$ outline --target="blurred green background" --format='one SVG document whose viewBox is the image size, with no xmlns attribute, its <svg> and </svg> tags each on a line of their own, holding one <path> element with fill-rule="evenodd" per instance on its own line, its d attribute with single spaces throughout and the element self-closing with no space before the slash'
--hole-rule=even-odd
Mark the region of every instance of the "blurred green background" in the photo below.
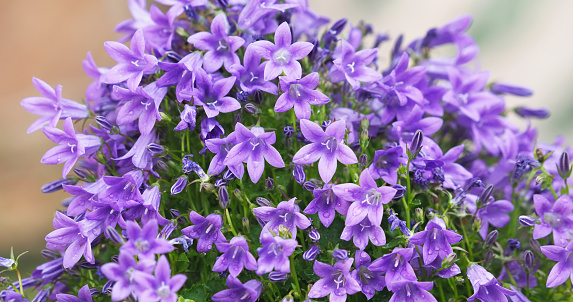
<svg viewBox="0 0 573 302">
<path fill-rule="evenodd" d="M 57 179 L 61 174 L 61 166 L 43 166 L 39 159 L 53 144 L 39 131 L 27 136 L 26 129 L 37 117 L 27 112 L 18 105 L 22 98 L 39 95 L 32 85 L 31 78 L 35 76 L 54 86 L 61 83 L 65 98 L 82 101 L 86 85 L 92 80 L 83 73 L 81 62 L 90 50 L 99 66 L 111 66 L 114 62 L 107 57 L 103 45 L 104 41 L 115 40 L 120 36 L 112 30 L 117 23 L 130 17 L 126 1 L 116 0 L 83 1 L 71 0 L 56 0 L 46 1 L 24 0 L 15 1 L 1 0 L 3 8 L 0 12 L 0 55 L 3 67 L 0 76 L 0 90 L 2 94 L 0 116 L 0 226 L 0 256 L 7 257 L 12 246 L 17 254 L 26 250 L 31 251 L 23 259 L 25 276 L 42 261 L 39 252 L 44 246 L 44 236 L 53 229 L 51 225 L 55 210 L 61 208 L 60 201 L 67 196 L 61 192 L 47 195 L 40 192 L 40 188 L 44 183 Z M 551 120 L 533 122 L 540 129 L 540 141 L 553 142 L 557 134 L 564 134 L 568 142 L 572 142 L 573 134 L 570 130 L 573 122 L 570 116 L 573 111 L 572 93 L 573 63 L 573 37 L 569 34 L 573 28 L 573 2 L 564 0 L 546 1 L 514 0 L 510 1 L 408 0 L 404 1 L 360 0 L 309 0 L 311 7 L 319 14 L 330 17 L 332 21 L 345 17 L 355 24 L 360 20 L 371 23 L 376 31 L 389 34 L 393 38 L 404 32 L 406 42 L 422 35 L 430 28 L 441 25 L 463 14 L 473 15 L 474 22 L 470 31 L 480 46 L 479 65 L 482 69 L 491 71 L 492 79 L 525 86 L 535 90 L 535 96 L 525 99 L 507 98 L 508 106 L 527 104 L 532 107 L 548 107 L 552 113 Z M 390 43 L 380 50 L 381 62 L 387 61 Z"/>
</svg>

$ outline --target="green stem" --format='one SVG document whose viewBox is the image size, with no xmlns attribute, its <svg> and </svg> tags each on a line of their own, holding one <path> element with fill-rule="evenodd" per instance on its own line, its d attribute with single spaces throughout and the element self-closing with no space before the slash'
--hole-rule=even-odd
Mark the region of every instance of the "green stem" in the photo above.
<svg viewBox="0 0 573 302">
<path fill-rule="evenodd" d="M 21 275 L 19 271 L 20 270 L 16 270 L 17 275 L 18 277 L 20 293 L 23 297 L 24 294 L 24 290 L 23 288 Z"/>
<path fill-rule="evenodd" d="M 226 219 L 227 217 L 227 222 L 230 228 L 230 229 L 234 236 L 237 236 L 237 233 L 234 227 L 230 216 L 229 211 L 228 209 L 225 209 Z"/>
<path fill-rule="evenodd" d="M 462 223 L 462 219 L 460 217 L 460 222 L 462 230 L 465 243 L 466 247 L 467 251 L 468 250 L 470 258 L 471 259 L 473 260 L 473 256 L 472 247 L 470 244 L 465 227 L 466 226 Z"/>
<path fill-rule="evenodd" d="M 443 302 L 447 302 L 446 301 L 443 289 L 442 288 L 441 283 L 438 279 L 438 283 L 437 281 L 436 283 L 438 287 L 439 292 L 441 301 Z"/>
<path fill-rule="evenodd" d="M 294 258 L 294 254 L 290 256 L 290 265 L 291 275 L 295 283 L 296 288 L 298 295 L 299 301 L 301 298 L 302 300 L 304 296 L 302 294 L 297 276 L 297 274 L 294 265 L 295 260 Z"/>
</svg>

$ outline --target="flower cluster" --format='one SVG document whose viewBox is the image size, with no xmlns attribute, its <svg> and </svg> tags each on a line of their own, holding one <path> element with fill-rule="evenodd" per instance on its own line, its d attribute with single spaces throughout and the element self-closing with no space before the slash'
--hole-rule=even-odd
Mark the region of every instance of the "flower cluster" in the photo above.
<svg viewBox="0 0 573 302">
<path fill-rule="evenodd" d="M 27 132 L 40 130 L 57 145 L 43 155 L 42 164 L 63 164 L 62 178 L 41 188 L 46 194 L 62 189 L 71 194 L 53 220 L 54 229 L 45 237 L 47 250 L 41 252 L 49 261 L 37 267 L 30 277 L 17 280 L 0 292 L 0 301 L 28 301 L 26 289 L 36 289 L 35 301 L 92 301 L 92 296 L 107 295 L 114 301 L 313 301 L 381 300 L 398 301 L 529 301 L 527 297 L 570 298 L 570 286 L 560 286 L 573 277 L 573 204 L 569 190 L 569 148 L 561 143 L 539 145 L 535 128 L 520 129 L 506 116 L 511 109 L 525 119 L 548 117 L 545 111 L 507 105 L 505 98 L 532 95 L 529 89 L 492 81 L 488 72 L 474 68 L 479 47 L 466 32 L 472 20 L 468 15 L 460 17 L 407 44 L 399 36 L 386 63 L 378 53 L 379 45 L 389 39 L 364 23 L 353 25 L 343 18 L 333 23 L 311 10 L 305 0 L 156 0 L 166 11 L 143 0 L 127 0 L 133 16 L 115 28 L 126 35 L 119 42 L 107 41 L 104 48 L 117 63 L 109 68 L 98 67 L 89 53 L 83 65 L 93 82 L 88 86 L 84 105 L 62 97 L 62 86 L 53 87 L 34 77 L 33 84 L 42 96 L 22 99 L 21 106 L 40 117 Z M 17 271 L 18 259 L 0 259 L 0 264 Z M 452 57 L 435 56 L 435 47 L 451 48 Z"/>
</svg>

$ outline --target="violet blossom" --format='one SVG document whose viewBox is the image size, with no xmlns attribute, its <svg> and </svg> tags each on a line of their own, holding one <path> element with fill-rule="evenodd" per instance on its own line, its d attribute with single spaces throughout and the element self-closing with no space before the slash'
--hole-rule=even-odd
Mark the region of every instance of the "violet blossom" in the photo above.
<svg viewBox="0 0 573 302">
<path fill-rule="evenodd" d="M 417 281 L 417 278 L 413 268 L 409 262 L 413 257 L 415 252 L 413 248 L 401 248 L 397 247 L 393 249 L 392 253 L 384 255 L 384 256 L 375 260 L 370 264 L 369 268 L 376 271 L 383 272 L 385 275 L 385 280 L 386 286 L 389 290 L 397 292 L 405 283 Z"/>
<path fill-rule="evenodd" d="M 90 290 L 87 284 L 86 284 L 79 290 L 78 295 L 77 297 L 73 295 L 67 294 L 56 294 L 56 298 L 58 302 L 91 302 L 93 301 Z"/>
<path fill-rule="evenodd" d="M 130 255 L 138 255 L 138 259 L 155 259 L 155 254 L 163 254 L 171 252 L 174 248 L 168 241 L 162 238 L 157 238 L 158 232 L 158 224 L 156 220 L 151 220 L 141 228 L 139 226 L 135 221 L 127 221 L 127 233 L 128 241 L 120 248 L 120 252 L 124 252 Z"/>
<path fill-rule="evenodd" d="M 138 126 L 142 135 L 147 135 L 152 132 L 156 121 L 161 121 L 161 117 L 159 113 L 159 106 L 168 91 L 168 87 L 157 87 L 155 82 L 143 87 L 139 86 L 135 89 L 129 90 L 115 85 L 113 91 L 113 96 L 118 99 L 127 101 L 121 107 L 117 115 L 117 121 L 118 125 L 126 125 L 138 119 Z"/>
<path fill-rule="evenodd" d="M 102 265 L 101 270 L 104 276 L 110 280 L 115 282 L 112 289 L 111 295 L 112 301 L 118 301 L 125 300 L 129 295 L 137 292 L 137 284 L 134 278 L 134 274 L 139 271 L 147 273 L 151 273 L 155 264 L 154 260 L 144 260 L 137 262 L 133 256 L 127 253 L 120 252 L 117 263 L 112 262 Z"/>
<path fill-rule="evenodd" d="M 296 198 L 293 198 L 288 201 L 281 201 L 276 208 L 267 206 L 259 207 L 253 209 L 254 214 L 261 220 L 266 223 L 265 228 L 272 231 L 277 235 L 279 232 L 279 226 L 283 226 L 292 234 L 296 237 L 297 227 L 303 229 L 308 228 L 311 224 L 310 220 L 301 213 L 299 206 L 294 203 Z"/>
<path fill-rule="evenodd" d="M 319 219 L 324 226 L 328 228 L 335 218 L 335 211 L 345 216 L 350 205 L 347 201 L 338 197 L 333 191 L 334 184 L 327 183 L 320 189 L 313 190 L 313 194 L 314 198 L 304 210 L 304 213 L 309 214 L 315 214 L 318 212 Z"/>
<path fill-rule="evenodd" d="M 218 257 L 212 269 L 215 272 L 223 272 L 228 269 L 231 276 L 235 277 L 245 268 L 252 271 L 257 270 L 257 263 L 253 255 L 249 251 L 249 247 L 244 237 L 242 236 L 236 236 L 231 239 L 229 243 L 225 242 L 216 242 L 217 249 L 225 254 Z"/>
<path fill-rule="evenodd" d="M 186 227 L 181 230 L 182 233 L 194 239 L 198 239 L 197 244 L 197 252 L 202 253 L 208 252 L 212 248 L 212 244 L 216 242 L 222 243 L 227 241 L 221 230 L 223 223 L 221 215 L 214 213 L 210 214 L 206 217 L 204 217 L 192 210 L 189 216 L 190 220 L 194 225 Z"/>
<path fill-rule="evenodd" d="M 402 158 L 403 150 L 400 146 L 395 146 L 397 147 L 392 147 L 385 150 L 379 150 L 375 151 L 373 162 L 368 169 L 371 175 L 375 179 L 382 179 L 386 182 L 390 184 L 397 184 L 397 171 L 400 165 L 406 165 L 406 160 L 403 156 Z"/>
<path fill-rule="evenodd" d="M 226 280 L 226 282 L 228 289 L 223 290 L 213 295 L 211 299 L 216 302 L 233 302 L 237 301 L 246 302 L 253 302 L 257 301 L 261 293 L 263 285 L 260 281 L 256 280 L 251 280 L 246 282 L 242 285 L 241 281 L 232 275 L 229 275 Z"/>
<path fill-rule="evenodd" d="M 319 78 L 318 73 L 314 72 L 300 79 L 296 79 L 289 76 L 279 77 L 281 90 L 285 92 L 280 95 L 275 104 L 274 110 L 277 112 L 284 112 L 289 110 L 294 107 L 295 114 L 298 119 L 310 119 L 311 115 L 311 105 L 324 105 L 331 100 L 321 92 L 314 90 L 317 86 L 319 82 Z"/>
<path fill-rule="evenodd" d="M 184 284 L 187 278 L 184 274 L 177 274 L 171 277 L 171 269 L 168 261 L 165 255 L 162 255 L 156 263 L 154 276 L 148 273 L 138 272 L 134 273 L 133 277 L 136 282 L 140 292 L 138 296 L 139 301 L 154 302 L 158 301 L 167 302 L 175 302 L 179 299 L 176 293 Z"/>
<path fill-rule="evenodd" d="M 84 220 L 78 222 L 65 215 L 60 212 L 56 212 L 56 216 L 53 221 L 54 231 L 50 232 L 45 238 L 47 248 L 53 250 L 61 251 L 66 250 L 63 254 L 63 268 L 71 268 L 79 261 L 82 256 L 90 263 L 95 263 L 95 259 L 91 248 L 91 244 L 95 237 L 90 235 L 85 229 L 86 224 Z"/>
<path fill-rule="evenodd" d="M 293 253 L 298 242 L 294 239 L 286 239 L 272 235 L 270 232 L 262 230 L 260 240 L 262 247 L 257 249 L 259 257 L 257 261 L 258 266 L 256 272 L 259 276 L 274 270 L 285 274 L 290 273 L 290 262 L 288 257 Z"/>
<path fill-rule="evenodd" d="M 467 272 L 467 276 L 471 283 L 475 293 L 467 299 L 471 302 L 477 299 L 484 301 L 493 301 L 506 302 L 508 301 L 506 295 L 516 295 L 513 291 L 507 289 L 501 286 L 495 277 L 483 267 L 472 262 L 468 267 Z"/>
<path fill-rule="evenodd" d="M 351 276 L 360 284 L 362 293 L 370 300 L 374 295 L 376 291 L 382 291 L 386 285 L 384 277 L 382 276 L 382 272 L 377 270 L 371 266 L 371 258 L 366 252 L 358 250 L 355 255 L 355 263 L 356 269 L 351 272 Z"/>
<path fill-rule="evenodd" d="M 570 231 L 573 227 L 573 215 L 571 215 L 573 208 L 573 203 L 568 194 L 561 195 L 552 205 L 543 195 L 537 194 L 533 196 L 533 198 L 535 209 L 541 223 L 535 225 L 533 233 L 533 239 L 543 238 L 553 232 L 553 240 L 556 245 L 561 246 L 565 246 L 569 243 L 566 241 L 572 238 Z"/>
<path fill-rule="evenodd" d="M 573 239 L 567 243 L 566 247 L 559 246 L 553 245 L 542 246 L 541 249 L 542 253 L 548 258 L 553 261 L 557 261 L 558 263 L 554 265 L 549 274 L 547 278 L 546 286 L 549 288 L 555 287 L 561 285 L 569 279 L 573 282 Z"/>
<path fill-rule="evenodd" d="M 435 216 L 426 226 L 425 230 L 412 235 L 410 242 L 417 245 L 423 245 L 423 261 L 425 265 L 432 263 L 438 256 L 442 259 L 444 258 L 453 252 L 451 245 L 462 240 L 462 236 L 446 228 L 445 222 L 439 217 Z"/>
<path fill-rule="evenodd" d="M 377 55 L 378 49 L 364 49 L 356 52 L 354 47 L 343 38 L 340 46 L 340 57 L 335 59 L 333 62 L 333 67 L 329 73 L 329 77 L 333 83 L 347 81 L 355 91 L 360 87 L 360 82 L 369 83 L 382 79 L 382 75 L 371 68 L 367 66 L 373 62 Z"/>
<path fill-rule="evenodd" d="M 238 64 L 231 67 L 230 71 L 238 80 L 241 89 L 250 94 L 255 92 L 258 90 L 264 91 L 276 95 L 278 92 L 278 88 L 276 84 L 270 81 L 266 81 L 264 78 L 264 71 L 268 61 L 261 63 L 261 56 L 257 53 L 253 47 L 247 47 L 243 59 L 243 65 Z"/>
<path fill-rule="evenodd" d="M 340 238 L 343 240 L 348 241 L 353 237 L 353 244 L 361 250 L 365 249 L 367 245 L 369 240 L 376 246 L 381 246 L 386 244 L 386 239 L 385 234 L 381 226 L 373 223 L 367 218 L 365 217 L 362 221 L 356 224 L 352 225 L 346 225 L 343 230 Z"/>
<path fill-rule="evenodd" d="M 433 288 L 433 282 L 423 282 L 413 281 L 405 284 L 398 284 L 402 286 L 395 291 L 389 302 L 413 302 L 417 301 L 438 302 L 433 295 L 428 292 Z"/>
<path fill-rule="evenodd" d="M 216 80 L 212 78 L 202 69 L 197 69 L 196 74 L 196 87 L 189 91 L 182 91 L 181 94 L 187 101 L 193 99 L 194 105 L 203 107 L 208 118 L 212 118 L 219 115 L 219 113 L 227 113 L 235 111 L 241 108 L 240 103 L 234 98 L 226 96 L 233 87 L 235 82 L 235 77 L 223 78 Z"/>
<path fill-rule="evenodd" d="M 346 301 L 348 294 L 352 295 L 360 291 L 361 287 L 357 280 L 354 279 L 350 272 L 351 267 L 354 259 L 350 258 L 346 260 L 339 260 L 332 266 L 315 260 L 313 267 L 315 274 L 321 278 L 313 285 L 308 294 L 308 298 L 321 298 L 330 295 L 330 301 Z"/>
</svg>

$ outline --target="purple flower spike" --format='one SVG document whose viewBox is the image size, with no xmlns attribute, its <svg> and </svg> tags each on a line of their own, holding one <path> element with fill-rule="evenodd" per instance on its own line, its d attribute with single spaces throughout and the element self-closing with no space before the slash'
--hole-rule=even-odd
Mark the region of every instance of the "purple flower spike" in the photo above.
<svg viewBox="0 0 573 302">
<path fill-rule="evenodd" d="M 221 13 L 216 16 L 212 21 L 211 26 L 211 33 L 205 32 L 199 32 L 194 34 L 188 38 L 188 42 L 196 47 L 195 48 L 207 51 L 204 56 L 203 65 L 204 69 L 209 73 L 213 73 L 219 69 L 224 65 L 225 69 L 230 72 L 230 66 L 240 63 L 239 57 L 235 52 L 246 42 L 241 37 L 235 36 L 228 36 L 229 24 L 225 14 Z"/>
<path fill-rule="evenodd" d="M 413 302 L 417 301 L 432 302 L 438 302 L 433 295 L 427 292 L 433 288 L 433 282 L 420 282 L 414 281 L 402 285 L 394 294 L 388 302 Z M 489 301 L 488 299 L 483 301 Z M 495 299 L 490 301 L 496 301 Z"/>
<path fill-rule="evenodd" d="M 138 285 L 140 294 L 138 295 L 139 301 L 151 301 L 176 302 L 178 298 L 177 292 L 184 284 L 187 278 L 184 274 L 178 274 L 171 277 L 171 269 L 168 261 L 165 255 L 162 255 L 157 262 L 155 269 L 155 276 L 145 273 L 135 273 L 134 278 Z"/>
<path fill-rule="evenodd" d="M 318 212 L 319 219 L 324 226 L 328 228 L 334 220 L 336 211 L 345 216 L 350 205 L 347 201 L 339 198 L 333 191 L 334 184 L 328 183 L 323 185 L 323 189 L 315 189 L 313 192 L 314 198 L 308 205 L 304 210 L 304 213 L 309 214 L 314 214 Z"/>
<path fill-rule="evenodd" d="M 375 260 L 369 267 L 369 269 L 385 273 L 385 282 L 388 289 L 395 292 L 401 288 L 405 283 L 416 281 L 417 278 L 412 266 L 409 263 L 414 254 L 414 248 L 394 248 L 393 252 Z"/>
<path fill-rule="evenodd" d="M 361 287 L 357 280 L 354 279 L 350 273 L 350 269 L 354 260 L 351 258 L 343 261 L 337 261 L 333 267 L 327 264 L 315 260 L 313 267 L 315 274 L 322 278 L 314 284 L 308 294 L 308 298 L 321 298 L 330 295 L 329 301 L 336 302 L 346 301 L 348 293 L 351 295 L 360 291 Z"/>
<path fill-rule="evenodd" d="M 541 223 L 534 226 L 533 237 L 535 239 L 543 238 L 553 232 L 554 243 L 559 246 L 567 246 L 567 240 L 572 238 L 570 232 L 573 227 L 573 218 L 571 214 L 573 207 L 573 203 L 568 195 L 562 195 L 552 204 L 542 195 L 537 194 L 533 196 L 534 203 L 536 212 Z"/>
<path fill-rule="evenodd" d="M 117 114 L 117 121 L 118 125 L 126 125 L 131 123 L 137 119 L 139 119 L 139 129 L 142 135 L 148 135 L 152 131 L 156 121 L 161 121 L 161 117 L 159 113 L 159 105 L 168 91 L 168 87 L 158 88 L 155 82 L 143 87 L 139 86 L 134 90 L 125 89 L 118 86 L 114 86 L 113 95 L 118 99 L 127 101 L 121 108 Z"/>
<path fill-rule="evenodd" d="M 202 69 L 198 69 L 196 72 L 196 88 L 188 92 L 182 92 L 182 96 L 186 99 L 190 100 L 192 97 L 194 101 L 194 105 L 203 107 L 208 118 L 212 118 L 222 113 L 227 113 L 235 111 L 241 108 L 240 103 L 234 98 L 226 96 L 233 87 L 236 79 L 234 76 L 227 78 L 223 78 L 213 82 L 213 79 Z"/>
<path fill-rule="evenodd" d="M 80 259 L 82 255 L 90 263 L 95 264 L 95 259 L 91 247 L 91 242 L 96 238 L 93 236 L 88 236 L 87 232 L 84 232 L 85 220 L 78 222 L 59 212 L 56 212 L 56 216 L 53 221 L 54 231 L 45 236 L 46 246 L 49 250 L 65 251 L 63 258 L 63 268 L 72 268 Z"/>
<path fill-rule="evenodd" d="M 357 269 L 351 272 L 352 277 L 360 284 L 362 293 L 366 295 L 367 299 L 370 300 L 374 295 L 376 291 L 382 291 L 384 288 L 386 283 L 385 282 L 384 276 L 381 276 L 381 272 L 375 270 L 371 268 L 371 258 L 366 252 L 362 251 L 357 251 L 355 255 L 355 265 Z"/>
<path fill-rule="evenodd" d="M 495 277 L 483 267 L 472 262 L 467 269 L 467 276 L 471 283 L 475 293 L 467 299 L 470 302 L 476 299 L 483 301 L 491 301 L 506 302 L 508 301 L 506 295 L 516 295 L 513 291 L 507 289 L 501 286 Z"/>
<path fill-rule="evenodd" d="M 249 248 L 248 244 L 243 236 L 236 236 L 231 239 L 229 243 L 224 242 L 220 243 L 216 242 L 217 249 L 225 254 L 218 257 L 213 267 L 213 271 L 218 272 L 223 272 L 228 269 L 231 276 L 236 277 L 243 269 L 243 267 L 249 270 L 253 271 L 257 269 L 257 263 L 253 255 L 249 252 Z"/>
<path fill-rule="evenodd" d="M 444 258 L 453 252 L 451 245 L 458 242 L 462 239 L 462 236 L 450 230 L 446 229 L 445 223 L 442 219 L 435 216 L 427 225 L 424 231 L 414 234 L 410 239 L 411 242 L 417 245 L 423 245 L 423 259 L 425 265 L 432 263 L 438 256 Z"/>
<path fill-rule="evenodd" d="M 253 183 L 257 183 L 260 179 L 263 173 L 265 160 L 272 166 L 279 168 L 285 167 L 284 162 L 279 153 L 272 145 L 276 142 L 276 134 L 273 132 L 265 132 L 263 127 L 253 126 L 250 130 L 240 123 L 235 124 L 235 132 L 236 140 L 241 143 L 234 146 L 228 153 L 224 162 L 238 179 L 243 177 L 243 171 L 235 168 L 242 163 L 247 163 L 247 169 L 250 178 Z"/>
<path fill-rule="evenodd" d="M 221 215 L 214 213 L 210 214 L 206 217 L 204 217 L 193 211 L 192 211 L 189 216 L 191 222 L 196 225 L 187 227 L 181 230 L 182 233 L 193 239 L 198 239 L 197 246 L 197 251 L 201 253 L 207 252 L 211 249 L 214 242 L 218 242 L 222 243 L 227 241 L 221 230 L 223 223 Z"/>
<path fill-rule="evenodd" d="M 54 89 L 43 81 L 34 77 L 32 81 L 34 86 L 43 97 L 30 97 L 22 99 L 20 103 L 21 106 L 32 114 L 40 115 L 41 117 L 30 125 L 27 131 L 28 134 L 43 128 L 47 124 L 52 127 L 56 127 L 59 119 L 64 119 L 68 118 L 77 119 L 83 119 L 88 117 L 89 113 L 87 107 L 74 101 L 62 98 L 62 85 L 57 85 Z"/>
<path fill-rule="evenodd" d="M 76 134 L 72 120 L 69 116 L 63 123 L 63 131 L 59 129 L 51 127 L 44 127 L 43 130 L 44 134 L 51 140 L 59 145 L 47 151 L 44 155 L 41 160 L 42 163 L 51 165 L 58 164 L 65 162 L 62 172 L 62 177 L 65 178 L 80 157 L 86 156 L 92 154 L 98 150 L 101 144 L 100 138 L 94 135 Z"/>
<path fill-rule="evenodd" d="M 127 86 L 132 92 L 138 87 L 144 74 L 153 74 L 158 63 L 157 58 L 152 55 L 145 54 L 145 43 L 143 31 L 140 29 L 136 31 L 131 40 L 131 49 L 121 43 L 110 41 L 104 43 L 104 47 L 111 58 L 118 62 L 114 67 L 105 74 L 103 81 L 109 84 L 117 84 L 127 80 Z"/>
<path fill-rule="evenodd" d="M 373 245 L 378 246 L 383 246 L 386 242 L 386 238 L 384 232 L 380 226 L 373 224 L 369 219 L 365 217 L 361 222 L 354 225 L 348 225 L 344 228 L 340 238 L 343 240 L 348 241 L 353 237 L 353 244 L 361 250 L 363 250 L 366 248 L 369 238 Z"/>
<path fill-rule="evenodd" d="M 300 120 L 301 131 L 305 138 L 309 140 L 311 143 L 301 148 L 295 155 L 293 159 L 294 164 L 308 165 L 320 160 L 318 166 L 320 176 L 325 183 L 329 182 L 332 178 L 336 171 L 337 165 L 337 161 L 347 165 L 354 164 L 359 161 L 353 151 L 344 142 L 344 137 L 346 129 L 345 121 L 341 120 L 335 122 L 331 124 L 324 131 L 320 126 L 309 120 Z"/>
<path fill-rule="evenodd" d="M 279 233 L 279 226 L 282 225 L 286 227 L 295 237 L 297 232 L 297 227 L 303 229 L 308 228 L 311 224 L 310 220 L 301 213 L 299 206 L 294 203 L 295 198 L 293 198 L 288 201 L 283 201 L 275 208 L 266 206 L 253 209 L 254 214 L 260 219 L 266 222 L 266 228 L 272 231 L 276 234 Z"/>
<path fill-rule="evenodd" d="M 111 297 L 113 301 L 121 301 L 126 299 L 131 294 L 137 292 L 136 285 L 134 278 L 134 274 L 137 272 L 151 273 L 156 262 L 152 260 L 145 260 L 137 262 L 132 255 L 120 252 L 118 259 L 118 263 L 109 263 L 105 264 L 101 267 L 101 271 L 110 281 L 114 281 L 115 283 L 112 289 Z"/>
<path fill-rule="evenodd" d="M 334 193 L 341 198 L 353 202 L 349 207 L 345 222 L 346 226 L 353 226 L 363 222 L 367 216 L 371 224 L 378 226 L 381 224 L 384 210 L 383 205 L 389 203 L 393 198 L 397 191 L 395 188 L 387 186 L 378 187 L 367 168 L 361 173 L 359 181 L 360 186 L 351 183 L 346 184 L 336 185 L 333 189 Z"/>
<path fill-rule="evenodd" d="M 382 79 L 382 75 L 373 69 L 366 66 L 373 62 L 377 55 L 378 49 L 366 49 L 356 52 L 354 47 L 345 40 L 342 40 L 341 49 L 341 56 L 333 61 L 334 64 L 332 69 L 329 74 L 330 79 L 335 83 L 337 82 L 348 81 L 355 91 L 360 87 L 360 82 L 369 83 Z"/>
<path fill-rule="evenodd" d="M 257 249 L 259 257 L 258 262 L 258 267 L 256 272 L 259 276 L 274 270 L 285 274 L 290 273 L 290 262 L 288 258 L 295 250 L 297 243 L 296 239 L 284 239 L 278 236 L 273 236 L 269 231 L 262 231 L 260 241 L 263 247 Z"/>
<path fill-rule="evenodd" d="M 216 302 L 234 302 L 238 301 L 243 302 L 255 302 L 259 297 L 261 293 L 263 284 L 257 280 L 252 280 L 248 281 L 243 284 L 234 276 L 231 275 L 227 277 L 226 283 L 229 289 L 224 290 L 213 295 L 211 299 Z"/>
<path fill-rule="evenodd" d="M 298 79 L 302 77 L 302 67 L 298 61 L 307 56 L 313 48 L 313 44 L 308 42 L 296 42 L 292 45 L 292 35 L 288 23 L 284 22 L 276 30 L 274 38 L 275 44 L 264 40 L 255 42 L 250 45 L 262 58 L 269 60 L 265 67 L 264 74 L 264 80 L 269 81 L 274 79 L 284 72 L 285 75 Z"/>
<path fill-rule="evenodd" d="M 310 119 L 311 115 L 311 109 L 310 105 L 323 105 L 329 102 L 331 100 L 325 95 L 318 91 L 314 90 L 318 85 L 319 81 L 319 77 L 318 73 L 314 72 L 301 79 L 296 79 L 289 76 L 279 78 L 281 88 L 284 92 L 277 100 L 274 109 L 277 112 L 284 112 L 289 110 L 294 107 L 295 114 L 298 119 Z"/>
<path fill-rule="evenodd" d="M 167 240 L 161 238 L 157 238 L 158 232 L 158 224 L 156 220 L 151 220 L 141 228 L 139 226 L 135 221 L 127 221 L 127 236 L 129 239 L 119 250 L 131 255 L 137 255 L 141 259 L 154 259 L 154 254 L 163 254 L 171 252 L 174 248 Z"/>
<path fill-rule="evenodd" d="M 78 293 L 78 297 L 72 295 L 66 294 L 56 294 L 56 298 L 58 302 L 91 302 L 93 301 L 90 290 L 87 284 L 80 289 Z"/>
<path fill-rule="evenodd" d="M 542 246 L 541 249 L 542 253 L 551 260 L 558 262 L 551 270 L 548 276 L 546 286 L 550 288 L 558 286 L 564 283 L 569 277 L 573 281 L 573 241 L 570 241 L 565 248 L 560 246 L 551 245 L 547 246 Z"/>
</svg>

